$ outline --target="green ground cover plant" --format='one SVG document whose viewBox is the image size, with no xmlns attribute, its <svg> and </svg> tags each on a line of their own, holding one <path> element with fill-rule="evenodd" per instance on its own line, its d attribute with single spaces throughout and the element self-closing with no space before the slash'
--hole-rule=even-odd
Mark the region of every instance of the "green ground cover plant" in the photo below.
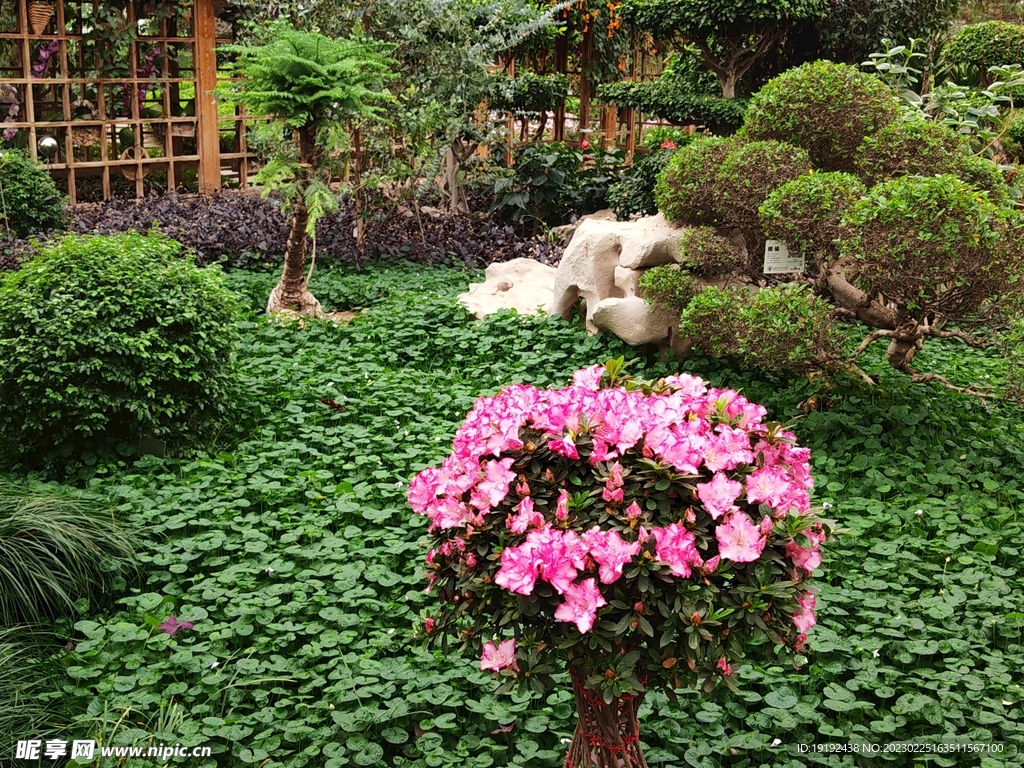
<svg viewBox="0 0 1024 768">
<path fill-rule="evenodd" d="M 361 273 L 318 271 L 310 285 L 328 309 L 362 309 L 347 326 L 316 320 L 276 321 L 257 315 L 276 275 L 229 274 L 227 280 L 253 299 L 254 311 L 241 330 L 243 391 L 238 420 L 244 438 L 190 459 L 145 457 L 130 468 L 98 467 L 88 485 L 111 498 L 122 518 L 145 531 L 136 548 L 147 579 L 109 610 L 76 623 L 62 687 L 68 738 L 102 738 L 104 743 L 210 745 L 215 752 L 203 766 L 256 766 L 560 766 L 575 719 L 569 683 L 544 696 L 500 695 L 476 656 L 426 651 L 424 642 L 426 523 L 405 504 L 409 478 L 449 453 L 452 435 L 476 397 L 516 381 L 561 388 L 577 368 L 632 352 L 621 343 L 556 319 L 503 313 L 478 323 L 452 301 L 477 274 L 438 269 L 372 268 Z M 660 768 L 917 765 L 1006 767 L 1020 765 L 1024 734 L 1019 670 L 1024 667 L 1024 581 L 1018 564 L 1024 543 L 1024 419 L 1012 406 L 992 406 L 935 385 L 915 386 L 887 367 L 879 353 L 864 360 L 878 387 L 828 386 L 797 375 L 752 374 L 700 356 L 683 362 L 640 359 L 633 369 L 648 378 L 686 370 L 768 406 L 770 420 L 800 418 L 792 429 L 812 451 L 816 502 L 840 525 L 819 573 L 818 622 L 808 640 L 809 664 L 800 669 L 751 665 L 737 667 L 742 693 L 647 695 L 641 713 L 647 762 Z M 954 382 L 1004 378 L 1004 362 L 993 353 L 944 347 L 929 339 L 919 355 Z M 1003 753 L 800 753 L 797 744 L 910 741 L 935 744 L 945 739 L 1000 744 Z"/>
</svg>

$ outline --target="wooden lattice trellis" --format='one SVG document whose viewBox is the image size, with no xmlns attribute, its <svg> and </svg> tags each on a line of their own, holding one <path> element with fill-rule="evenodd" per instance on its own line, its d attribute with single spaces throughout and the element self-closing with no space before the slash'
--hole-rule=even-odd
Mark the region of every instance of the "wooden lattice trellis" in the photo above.
<svg viewBox="0 0 1024 768">
<path fill-rule="evenodd" d="M 246 147 L 246 117 L 234 110 L 221 115 L 211 92 L 217 84 L 216 45 L 231 28 L 219 23 L 211 0 L 0 0 L 0 146 L 21 146 L 49 166 L 55 177 L 65 184 L 70 200 L 105 199 L 119 192 L 141 194 L 152 188 L 215 190 L 227 174 L 243 186 L 249 183 L 251 156 Z"/>
</svg>

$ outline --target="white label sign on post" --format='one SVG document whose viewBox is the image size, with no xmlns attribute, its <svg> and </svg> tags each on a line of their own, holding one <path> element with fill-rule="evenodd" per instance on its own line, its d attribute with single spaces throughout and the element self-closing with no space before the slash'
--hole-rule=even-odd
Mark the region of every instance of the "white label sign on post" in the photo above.
<svg viewBox="0 0 1024 768">
<path fill-rule="evenodd" d="M 803 272 L 806 268 L 804 255 L 799 253 L 791 254 L 783 241 L 767 240 L 765 247 L 763 274 L 786 274 Z"/>
</svg>

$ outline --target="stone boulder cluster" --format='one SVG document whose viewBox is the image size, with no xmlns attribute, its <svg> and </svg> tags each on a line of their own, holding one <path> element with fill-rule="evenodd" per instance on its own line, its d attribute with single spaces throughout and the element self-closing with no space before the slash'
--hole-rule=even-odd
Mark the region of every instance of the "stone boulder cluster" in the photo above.
<svg viewBox="0 0 1024 768">
<path fill-rule="evenodd" d="M 588 332 L 608 331 L 631 345 L 654 344 L 685 354 L 689 347 L 688 340 L 678 338 L 678 317 L 666 309 L 649 305 L 637 292 L 640 275 L 649 268 L 678 261 L 681 229 L 670 224 L 660 214 L 622 223 L 602 217 L 586 218 L 580 222 L 567 246 L 557 269 L 528 259 L 519 259 L 487 267 L 485 283 L 472 285 L 459 299 L 480 319 L 500 309 L 513 308 L 522 313 L 534 313 L 539 309 L 569 319 L 577 309 L 584 315 Z"/>
</svg>

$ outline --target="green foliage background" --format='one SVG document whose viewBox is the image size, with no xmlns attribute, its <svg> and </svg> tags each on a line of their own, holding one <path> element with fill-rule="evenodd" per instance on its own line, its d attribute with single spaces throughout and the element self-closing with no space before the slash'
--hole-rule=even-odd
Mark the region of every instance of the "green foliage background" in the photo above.
<svg viewBox="0 0 1024 768">
<path fill-rule="evenodd" d="M 69 634 L 76 650 L 64 659 L 67 733 L 112 743 L 212 745 L 211 766 L 258 766 L 271 757 L 280 766 L 560 766 L 574 716 L 569 685 L 545 698 L 499 697 L 475 658 L 425 652 L 418 616 L 432 598 L 424 593 L 425 521 L 406 508 L 408 477 L 447 455 L 452 434 L 475 398 L 515 381 L 562 387 L 573 369 L 630 352 L 621 343 L 553 318 L 525 318 L 506 312 L 477 323 L 452 301 L 476 274 L 416 269 L 372 269 L 361 274 L 318 271 L 311 288 L 337 308 L 366 308 L 346 327 L 312 320 L 283 325 L 255 315 L 243 327 L 243 439 L 192 460 L 147 458 L 131 466 L 100 466 L 89 485 L 109 495 L 123 516 L 146 531 L 139 555 L 149 575 L 145 586 L 121 600 L 117 610 L 81 620 Z M 743 693 L 712 698 L 682 691 L 676 703 L 654 693 L 644 702 L 642 732 L 652 767 L 910 765 L 920 756 L 893 752 L 868 757 L 799 752 L 797 744 L 958 740 L 1001 744 L 1005 753 L 930 755 L 932 766 L 1016 766 L 1024 739 L 1018 671 L 1024 663 L 1021 557 L 1024 460 L 1021 413 L 931 387 L 911 386 L 874 358 L 867 369 L 882 382 L 872 391 L 845 384 L 832 390 L 798 376 L 744 373 L 704 358 L 663 362 L 639 361 L 638 372 L 652 377 L 683 368 L 768 405 L 770 418 L 788 420 L 810 401 L 818 403 L 795 427 L 813 453 L 817 503 L 828 502 L 844 533 L 829 544 L 820 578 L 819 623 L 810 636 L 810 664 L 799 671 L 750 665 L 739 672 Z M 959 382 L 1005 376 L 1003 360 L 927 342 L 922 362 Z M 254 297 L 257 310 L 274 276 L 236 273 L 228 281 Z M 196 626 L 171 636 L 154 628 L 171 613 Z"/>
</svg>

